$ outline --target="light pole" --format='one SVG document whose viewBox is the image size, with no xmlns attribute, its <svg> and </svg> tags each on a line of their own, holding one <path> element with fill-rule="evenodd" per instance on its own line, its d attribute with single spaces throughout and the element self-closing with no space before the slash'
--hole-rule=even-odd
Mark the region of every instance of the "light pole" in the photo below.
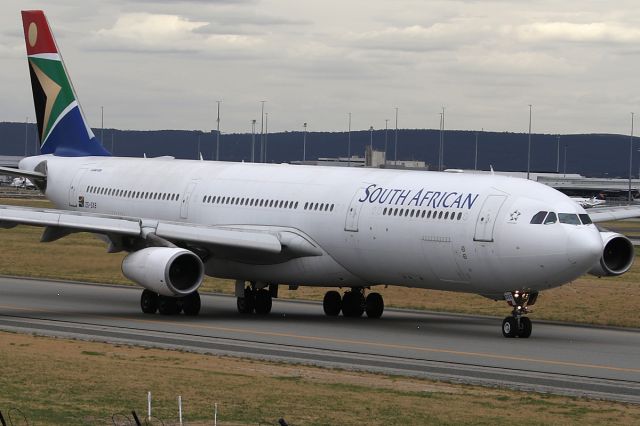
<svg viewBox="0 0 640 426">
<path fill-rule="evenodd" d="M 220 105 L 222 101 L 218 100 L 217 103 L 217 119 L 216 121 L 217 125 L 216 129 L 217 133 L 216 138 L 216 143 L 215 160 L 219 162 L 219 155 L 220 135 Z"/>
<path fill-rule="evenodd" d="M 266 101 L 264 100 L 260 100 L 261 106 L 261 123 L 260 144 L 260 161 L 258 162 L 262 162 L 263 155 L 264 149 L 264 105 Z"/>
<path fill-rule="evenodd" d="M 348 154 L 347 152 L 348 158 L 348 165 L 350 168 L 351 164 L 351 116 L 351 112 L 349 112 L 348 115 Z"/>
<path fill-rule="evenodd" d="M 477 170 L 478 151 L 478 133 L 476 130 L 475 135 L 475 147 L 474 166 L 474 170 Z"/>
<path fill-rule="evenodd" d="M 28 147 L 28 123 L 29 117 L 27 116 L 25 120 L 25 139 L 24 152 L 24 156 L 27 157 L 28 151 L 27 153 Z"/>
<path fill-rule="evenodd" d="M 394 162 L 397 162 L 397 154 L 398 134 L 398 107 L 395 107 L 395 131 L 394 150 Z"/>
<path fill-rule="evenodd" d="M 267 160 L 267 156 L 268 136 L 268 113 L 265 113 L 265 128 L 264 147 L 264 161 L 266 164 Z"/>
<path fill-rule="evenodd" d="M 566 178 L 566 172 L 567 154 L 567 146 L 565 143 L 564 148 L 564 158 L 563 160 L 564 162 L 563 171 L 564 169 L 563 176 L 564 177 Z"/>
<path fill-rule="evenodd" d="M 102 146 L 105 146 L 104 137 L 104 108 L 105 107 L 101 106 L 101 141 Z"/>
<path fill-rule="evenodd" d="M 388 138 L 388 125 L 389 119 L 385 119 L 385 142 L 384 149 L 385 157 L 384 161 L 386 166 L 387 156 Z"/>
<path fill-rule="evenodd" d="M 255 162 L 255 133 L 256 119 L 253 119 L 252 122 L 252 134 L 251 153 L 251 162 Z"/>
<path fill-rule="evenodd" d="M 559 173 L 560 151 L 559 145 L 560 143 L 560 135 L 557 135 L 557 162 L 556 173 Z"/>
<path fill-rule="evenodd" d="M 532 106 L 533 105 L 529 104 L 529 122 L 528 141 L 527 162 L 527 180 L 531 179 L 530 178 L 530 165 L 531 143 L 531 128 L 532 110 Z"/>
<path fill-rule="evenodd" d="M 629 179 L 628 184 L 629 188 L 628 201 L 630 205 L 632 202 L 632 172 L 633 150 L 633 142 L 634 120 L 634 112 L 631 112 L 631 131 L 629 145 L 630 154 L 629 159 Z"/>
<path fill-rule="evenodd" d="M 374 129 L 371 125 L 369 130 L 370 132 L 370 149 L 373 150 L 373 133 Z"/>
<path fill-rule="evenodd" d="M 307 122 L 304 122 L 303 125 L 304 130 L 303 133 L 303 162 L 307 161 L 306 160 L 306 142 L 307 126 Z"/>
<path fill-rule="evenodd" d="M 200 134 L 198 134 L 197 143 L 197 150 L 196 159 L 200 159 L 201 155 L 201 141 Z"/>
</svg>

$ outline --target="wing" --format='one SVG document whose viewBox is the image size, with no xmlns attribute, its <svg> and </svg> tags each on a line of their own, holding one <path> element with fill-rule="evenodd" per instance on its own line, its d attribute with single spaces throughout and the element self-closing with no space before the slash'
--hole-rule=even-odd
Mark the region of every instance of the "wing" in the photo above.
<svg viewBox="0 0 640 426">
<path fill-rule="evenodd" d="M 640 205 L 626 205 L 628 206 L 610 207 L 595 207 L 588 209 L 587 213 L 593 222 L 597 223 L 599 222 L 612 221 L 624 219 L 640 217 Z"/>
<path fill-rule="evenodd" d="M 19 225 L 39 226 L 45 228 L 41 241 L 46 242 L 53 241 L 75 232 L 88 232 L 107 236 L 111 243 L 110 251 L 127 250 L 134 250 L 142 246 L 155 245 L 176 245 L 194 250 L 204 257 L 210 256 L 250 262 L 275 263 L 298 257 L 319 256 L 324 253 L 317 244 L 297 230 L 284 227 L 244 226 L 216 226 L 198 225 L 180 222 L 163 221 L 132 217 L 125 217 L 52 209 L 45 209 L 0 205 L 0 227 L 9 228 Z"/>
</svg>

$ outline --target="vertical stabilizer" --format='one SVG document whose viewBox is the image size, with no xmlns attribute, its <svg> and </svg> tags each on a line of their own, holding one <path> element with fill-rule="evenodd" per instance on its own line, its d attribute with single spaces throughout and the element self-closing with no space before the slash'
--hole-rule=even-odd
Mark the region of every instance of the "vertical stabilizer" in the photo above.
<svg viewBox="0 0 640 426">
<path fill-rule="evenodd" d="M 86 121 L 60 53 L 43 11 L 35 10 L 31 11 L 22 11 L 22 17 L 34 102 L 42 153 L 64 156 L 100 156 L 111 155 L 99 143 Z"/>
</svg>

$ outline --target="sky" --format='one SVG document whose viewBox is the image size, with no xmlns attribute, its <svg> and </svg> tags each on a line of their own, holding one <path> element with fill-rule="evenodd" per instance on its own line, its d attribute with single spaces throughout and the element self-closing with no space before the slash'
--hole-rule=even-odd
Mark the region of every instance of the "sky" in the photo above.
<svg viewBox="0 0 640 426">
<path fill-rule="evenodd" d="M 439 128 L 443 106 L 446 129 L 528 132 L 530 104 L 533 133 L 630 133 L 632 112 L 640 112 L 640 11 L 636 1 L 572 0 L 562 1 L 456 0 L 194 0 L 172 1 L 148 0 L 59 0 L 53 1 L 3 0 L 0 5 L 0 56 L 1 72 L 0 121 L 33 121 L 34 115 L 20 14 L 21 9 L 44 9 L 91 127 L 101 127 L 101 107 L 104 107 L 104 127 L 124 129 L 184 129 L 208 131 L 216 127 L 216 101 L 221 101 L 221 132 L 250 132 L 253 118 L 260 125 L 262 99 L 270 132 L 300 130 L 306 121 L 309 131 L 347 131 L 350 112 L 353 130 L 394 128 L 396 106 L 399 128 Z"/>
</svg>

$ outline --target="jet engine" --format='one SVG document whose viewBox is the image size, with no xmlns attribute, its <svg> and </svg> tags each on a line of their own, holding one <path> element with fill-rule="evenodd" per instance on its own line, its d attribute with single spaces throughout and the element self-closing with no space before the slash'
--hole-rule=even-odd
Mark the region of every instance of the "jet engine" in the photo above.
<svg viewBox="0 0 640 426">
<path fill-rule="evenodd" d="M 150 247 L 129 254 L 122 262 L 122 272 L 126 277 L 149 290 L 164 296 L 178 297 L 190 294 L 198 289 L 204 279 L 204 266 L 202 260 L 195 254 L 188 250 L 180 248 L 158 247 Z"/>
<path fill-rule="evenodd" d="M 588 273 L 599 277 L 604 276 L 617 276 L 626 273 L 631 267 L 635 258 L 635 251 L 632 242 L 625 236 L 621 234 L 612 232 L 600 232 L 603 242 L 604 247 L 602 256 L 598 262 L 591 269 Z"/>
</svg>

